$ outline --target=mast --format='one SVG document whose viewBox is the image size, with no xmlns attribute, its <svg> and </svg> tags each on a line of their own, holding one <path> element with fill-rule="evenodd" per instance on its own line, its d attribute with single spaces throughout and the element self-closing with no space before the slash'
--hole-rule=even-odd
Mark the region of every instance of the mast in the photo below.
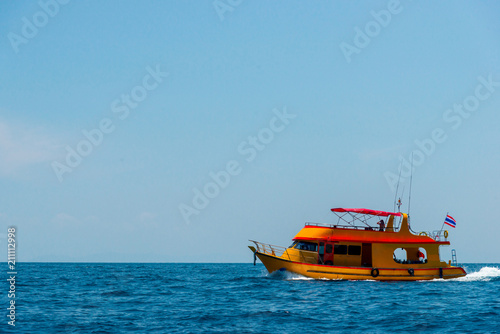
<svg viewBox="0 0 500 334">
<path fill-rule="evenodd" d="M 410 211 L 411 202 L 411 198 L 412 182 L 413 164 L 413 153 L 412 151 L 411 162 L 411 170 L 410 183 L 409 194 L 408 211 L 408 219 L 410 222 L 411 218 Z"/>
<path fill-rule="evenodd" d="M 399 186 L 401 174 L 402 168 L 402 163 L 400 163 L 400 165 L 399 170 L 400 168 L 399 174 L 397 188 L 395 193 L 394 204 L 393 211 L 395 211 L 396 205 L 397 204 L 396 201 L 398 193 Z M 399 207 L 398 205 L 398 209 L 399 211 Z"/>
</svg>

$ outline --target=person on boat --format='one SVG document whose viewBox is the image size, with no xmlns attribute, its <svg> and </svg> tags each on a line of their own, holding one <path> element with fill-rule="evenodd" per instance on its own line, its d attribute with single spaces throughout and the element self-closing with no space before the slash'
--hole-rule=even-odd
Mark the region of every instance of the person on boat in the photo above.
<svg viewBox="0 0 500 334">
<path fill-rule="evenodd" d="M 379 226 L 379 231 L 384 231 L 385 229 L 385 224 L 383 220 L 381 220 L 377 223 Z"/>
<path fill-rule="evenodd" d="M 423 262 L 425 258 L 425 255 L 419 250 L 418 249 L 417 255 L 419 259 L 419 261 Z"/>
</svg>

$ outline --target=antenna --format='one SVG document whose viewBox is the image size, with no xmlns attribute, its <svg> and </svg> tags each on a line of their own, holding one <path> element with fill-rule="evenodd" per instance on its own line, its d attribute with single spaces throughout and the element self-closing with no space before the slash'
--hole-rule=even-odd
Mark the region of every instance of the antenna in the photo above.
<svg viewBox="0 0 500 334">
<path fill-rule="evenodd" d="M 401 198 L 404 197 L 405 186 L 404 185 L 402 192 L 402 193 L 397 202 L 398 210 L 399 213 L 401 211 L 400 206 L 401 208 L 402 204 Z"/>
<path fill-rule="evenodd" d="M 408 211 L 408 219 L 410 222 L 411 218 L 410 214 L 411 196 L 412 183 L 413 165 L 413 153 L 412 151 L 411 162 L 411 167 L 410 172 L 411 170 L 410 183 L 409 194 Z"/>
<path fill-rule="evenodd" d="M 398 192 L 400 180 L 402 168 L 402 161 L 400 164 L 399 170 L 399 174 L 397 188 L 395 194 L 394 202 L 394 206 L 393 211 L 395 211 L 396 205 L 396 203 Z"/>
</svg>

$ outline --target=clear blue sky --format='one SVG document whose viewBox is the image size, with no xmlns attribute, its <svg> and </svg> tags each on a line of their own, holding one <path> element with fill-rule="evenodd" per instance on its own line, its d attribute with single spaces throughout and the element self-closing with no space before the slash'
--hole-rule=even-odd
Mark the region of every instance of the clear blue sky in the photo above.
<svg viewBox="0 0 500 334">
<path fill-rule="evenodd" d="M 153 261 L 176 262 L 252 262 L 248 239 L 286 246 L 306 221 L 333 222 L 332 207 L 362 207 L 381 210 L 393 210 L 394 193 L 387 180 L 388 173 L 397 174 L 401 156 L 407 159 L 418 147 L 415 141 L 429 140 L 436 128 L 440 142 L 415 155 L 411 209 L 414 230 L 439 230 L 447 211 L 456 218 L 458 226 L 449 236 L 461 262 L 500 262 L 498 214 L 500 171 L 500 3 L 493 1 L 396 2 L 392 1 L 195 1 L 59 2 L 44 1 L 0 3 L 0 243 L 5 245 L 7 226 L 18 226 L 18 259 L 22 261 Z M 214 188 L 210 174 L 225 170 L 232 162 L 230 180 L 222 179 L 223 188 Z M 69 149 L 89 153 L 70 167 L 66 161 Z M 203 192 L 206 185 L 211 197 L 194 207 L 195 188 Z M 402 211 L 408 211 L 408 177 L 398 190 L 405 191 Z M 94 145 L 89 143 L 82 131 L 94 131 Z M 465 105 L 472 111 L 454 111 L 454 105 Z M 296 117 L 282 120 L 275 115 L 285 112 Z M 181 210 L 189 207 L 190 213 L 185 220 Z M 443 258 L 449 258 L 451 248 L 443 250 Z M 59 179 L 53 165 L 59 166 Z"/>
</svg>

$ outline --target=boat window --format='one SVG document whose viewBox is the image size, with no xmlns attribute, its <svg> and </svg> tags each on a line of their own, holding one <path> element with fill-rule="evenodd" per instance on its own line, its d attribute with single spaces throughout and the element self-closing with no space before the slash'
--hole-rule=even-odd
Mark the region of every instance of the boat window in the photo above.
<svg viewBox="0 0 500 334">
<path fill-rule="evenodd" d="M 361 246 L 351 245 L 349 245 L 348 250 L 348 255 L 361 255 Z"/>
<path fill-rule="evenodd" d="M 403 248 L 399 248 L 395 250 L 393 254 L 393 258 L 396 263 L 407 263 L 407 253 L 405 249 Z"/>
<path fill-rule="evenodd" d="M 347 253 L 347 245 L 339 245 L 335 244 L 334 247 L 334 254 L 339 255 L 346 255 Z"/>
<path fill-rule="evenodd" d="M 333 249 L 332 244 L 327 244 L 326 247 L 326 253 L 330 254 L 330 252 L 331 254 Z"/>
<path fill-rule="evenodd" d="M 292 243 L 293 244 L 288 247 L 289 248 L 294 248 L 294 247 L 298 242 L 299 241 L 295 241 Z"/>
<path fill-rule="evenodd" d="M 335 244 L 334 247 L 334 254 L 339 255 L 352 255 L 357 256 L 361 255 L 361 246 L 357 245 L 341 245 Z"/>
<path fill-rule="evenodd" d="M 399 248 L 394 251 L 393 258 L 396 263 L 403 264 L 423 264 L 428 262 L 426 249 L 422 248 L 409 248 L 407 249 L 403 248 Z"/>
<path fill-rule="evenodd" d="M 315 243 L 300 241 L 299 241 L 295 247 L 296 249 L 309 251 L 316 252 L 317 250 L 317 244 Z"/>
</svg>

